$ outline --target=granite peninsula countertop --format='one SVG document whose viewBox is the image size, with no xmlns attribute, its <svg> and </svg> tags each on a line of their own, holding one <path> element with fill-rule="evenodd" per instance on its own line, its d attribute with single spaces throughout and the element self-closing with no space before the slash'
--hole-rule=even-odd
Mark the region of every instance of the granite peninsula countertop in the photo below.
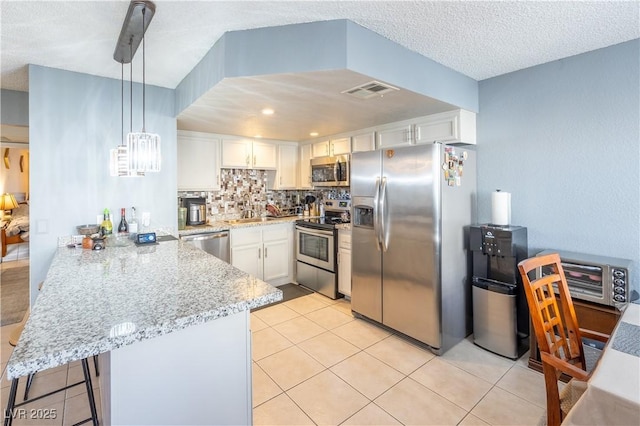
<svg viewBox="0 0 640 426">
<path fill-rule="evenodd" d="M 63 247 L 57 249 L 43 286 L 24 329 L 7 365 L 7 378 L 11 379 L 85 358 L 213 320 L 281 300 L 282 291 L 180 240 L 160 242 L 156 245 L 139 247 L 127 240 L 124 246 L 107 246 L 104 250 L 95 251 Z"/>
</svg>

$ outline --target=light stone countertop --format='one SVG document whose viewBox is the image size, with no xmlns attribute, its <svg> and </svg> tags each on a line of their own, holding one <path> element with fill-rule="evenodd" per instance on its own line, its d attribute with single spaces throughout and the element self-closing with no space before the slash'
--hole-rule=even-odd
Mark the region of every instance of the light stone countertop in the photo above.
<svg viewBox="0 0 640 426">
<path fill-rule="evenodd" d="M 219 318 L 282 300 L 282 291 L 180 240 L 160 242 L 156 245 L 138 247 L 128 240 L 121 247 L 109 246 L 100 251 L 61 247 L 56 252 L 39 295 L 17 345 L 7 365 L 7 378 L 11 379 L 62 365 Z"/>
</svg>

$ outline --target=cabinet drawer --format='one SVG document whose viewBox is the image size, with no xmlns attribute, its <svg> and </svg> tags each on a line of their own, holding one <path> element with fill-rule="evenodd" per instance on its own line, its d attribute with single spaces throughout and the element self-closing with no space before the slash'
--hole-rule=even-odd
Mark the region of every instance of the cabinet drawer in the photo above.
<svg viewBox="0 0 640 426">
<path fill-rule="evenodd" d="M 349 250 L 351 249 L 351 235 L 350 231 L 346 231 L 340 230 L 338 234 L 338 246 L 339 248 L 343 248 Z"/>
<path fill-rule="evenodd" d="M 286 225 L 273 225 L 269 226 L 262 226 L 262 238 L 264 242 L 273 241 L 277 241 L 282 240 L 288 238 L 287 227 Z"/>
<path fill-rule="evenodd" d="M 241 229 L 235 229 L 231 230 L 231 246 L 234 247 L 251 244 L 258 244 L 262 242 L 261 232 L 260 228 L 256 227 Z"/>
</svg>

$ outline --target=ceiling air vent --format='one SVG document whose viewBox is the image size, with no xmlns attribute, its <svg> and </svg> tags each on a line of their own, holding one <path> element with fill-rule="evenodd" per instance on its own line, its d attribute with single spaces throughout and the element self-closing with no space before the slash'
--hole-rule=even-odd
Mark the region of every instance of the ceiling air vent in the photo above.
<svg viewBox="0 0 640 426">
<path fill-rule="evenodd" d="M 342 92 L 343 93 L 362 99 L 367 99 L 376 96 L 380 96 L 386 93 L 399 90 L 398 88 L 376 81 L 371 81 L 371 82 L 360 85 Z"/>
</svg>

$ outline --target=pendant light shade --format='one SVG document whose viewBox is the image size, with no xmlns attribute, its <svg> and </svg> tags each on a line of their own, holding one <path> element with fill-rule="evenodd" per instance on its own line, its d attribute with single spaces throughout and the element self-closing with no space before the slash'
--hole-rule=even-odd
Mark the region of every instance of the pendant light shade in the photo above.
<svg viewBox="0 0 640 426">
<path fill-rule="evenodd" d="M 143 123 L 141 132 L 131 132 L 127 134 L 126 143 L 118 146 L 115 150 L 111 150 L 111 175 L 116 176 L 144 176 L 146 172 L 160 172 L 161 166 L 160 135 L 146 131 L 146 117 L 145 44 L 145 32 L 155 12 L 155 5 L 150 1 L 131 1 L 114 54 L 114 59 L 122 64 L 131 62 L 141 41 L 142 43 L 143 74 L 142 93 L 142 111 Z"/>
</svg>

